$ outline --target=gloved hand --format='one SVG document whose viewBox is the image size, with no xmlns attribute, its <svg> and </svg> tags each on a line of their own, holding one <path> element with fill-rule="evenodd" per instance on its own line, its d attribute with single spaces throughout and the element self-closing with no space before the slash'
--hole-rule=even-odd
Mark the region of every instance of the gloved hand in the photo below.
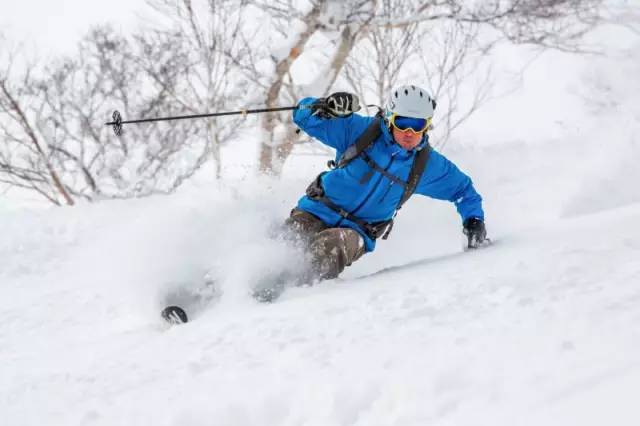
<svg viewBox="0 0 640 426">
<path fill-rule="evenodd" d="M 319 98 L 312 106 L 315 115 L 325 118 L 345 117 L 360 110 L 359 98 L 354 94 L 343 92 L 336 92 L 325 98 Z"/>
<path fill-rule="evenodd" d="M 463 224 L 463 232 L 467 237 L 467 249 L 473 249 L 477 248 L 489 241 L 486 237 L 486 229 L 483 220 L 476 218 L 471 217 L 465 220 Z"/>
</svg>

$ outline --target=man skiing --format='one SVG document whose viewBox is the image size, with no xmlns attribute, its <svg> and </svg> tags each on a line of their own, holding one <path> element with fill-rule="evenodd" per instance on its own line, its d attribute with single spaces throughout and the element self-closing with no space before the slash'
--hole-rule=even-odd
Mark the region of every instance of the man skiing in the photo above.
<svg viewBox="0 0 640 426">
<path fill-rule="evenodd" d="M 471 179 L 441 154 L 431 148 L 428 135 L 436 104 L 427 91 L 416 86 L 402 86 L 392 91 L 384 112 L 372 117 L 361 116 L 354 113 L 360 109 L 356 95 L 342 92 L 335 93 L 325 98 L 306 98 L 299 102 L 293 114 L 294 122 L 307 134 L 336 149 L 336 159 L 331 162 L 332 170 L 320 174 L 312 183 L 284 223 L 291 234 L 301 240 L 310 258 L 310 276 L 301 277 L 304 283 L 337 277 L 343 270 L 365 254 L 374 250 L 378 238 L 386 239 L 391 230 L 396 213 L 413 192 L 435 198 L 453 202 L 462 218 L 468 248 L 477 248 L 487 241 L 481 197 L 474 188 Z M 278 277 L 265 276 L 265 282 L 253 287 L 253 296 L 261 302 L 272 302 L 281 294 L 289 277 L 286 272 Z M 173 324 L 188 322 L 187 314 L 181 306 L 169 305 L 162 312 L 163 318 Z"/>
<path fill-rule="evenodd" d="M 464 233 L 467 237 L 468 248 L 475 248 L 487 241 L 481 197 L 474 188 L 471 179 L 441 154 L 431 148 L 428 135 L 436 104 L 427 91 L 416 86 L 409 85 L 396 88 L 391 91 L 384 113 L 371 118 L 354 113 L 360 109 L 357 96 L 343 92 L 334 93 L 326 98 L 303 98 L 293 113 L 293 119 L 302 131 L 336 150 L 336 159 L 331 163 L 333 169 L 323 173 L 311 184 L 286 221 L 287 227 L 304 242 L 310 256 L 313 279 L 329 279 L 337 277 L 344 269 L 366 253 L 374 250 L 378 238 L 386 239 L 391 229 L 395 215 L 404 202 L 414 193 L 453 202 L 462 219 Z"/>
</svg>

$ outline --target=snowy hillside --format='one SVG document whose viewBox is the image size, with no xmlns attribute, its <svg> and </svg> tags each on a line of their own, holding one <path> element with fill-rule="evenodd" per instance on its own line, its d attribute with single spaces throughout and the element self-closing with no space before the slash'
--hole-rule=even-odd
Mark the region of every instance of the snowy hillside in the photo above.
<svg viewBox="0 0 640 426">
<path fill-rule="evenodd" d="M 428 200 L 407 207 L 392 238 L 377 252 L 364 259 L 341 279 L 317 287 L 291 290 L 274 305 L 259 305 L 245 295 L 248 276 L 292 254 L 268 238 L 265 226 L 292 203 L 290 187 L 259 197 L 248 188 L 241 197 L 224 191 L 209 195 L 204 187 L 174 197 L 3 215 L 4 237 L 1 244 L 3 305 L 0 310 L 1 410 L 11 424 L 67 424 L 240 425 L 425 424 L 636 425 L 640 419 L 635 394 L 640 383 L 640 239 L 638 202 L 616 203 L 576 214 L 576 205 L 603 192 L 594 184 L 585 185 L 593 193 L 569 191 L 575 180 L 555 171 L 572 158 L 568 151 L 545 161 L 544 148 L 502 147 L 473 154 L 472 167 L 494 161 L 492 178 L 484 177 L 495 245 L 481 252 L 460 254 L 457 220 L 451 207 Z M 225 295 L 188 324 L 168 329 L 157 316 L 169 283 L 200 280 L 206 268 L 220 280 Z M 527 168 L 518 172 L 513 156 L 529 159 Z M 537 207 L 545 199 L 558 210 Z"/>
<path fill-rule="evenodd" d="M 274 304 L 259 304 L 246 294 L 251 282 L 259 276 L 296 261 L 297 252 L 270 236 L 324 161 L 316 157 L 296 157 L 282 180 L 228 179 L 219 185 L 202 176 L 172 196 L 108 202 L 63 209 L 0 207 L 0 412 L 3 425 L 325 425 L 482 425 L 635 426 L 640 424 L 640 266 L 640 168 L 636 165 L 640 154 L 640 84 L 640 39 L 625 32 L 625 41 L 604 57 L 586 59 L 557 53 L 544 56 L 523 76 L 524 90 L 494 103 L 468 123 L 458 140 L 449 144 L 445 154 L 470 174 L 485 199 L 488 232 L 496 244 L 478 252 L 461 253 L 460 222 L 452 205 L 420 197 L 403 208 L 390 239 L 351 268 L 340 278 L 312 288 L 291 288 Z M 222 294 L 184 325 L 170 327 L 158 316 L 170 292 L 197 287 L 206 279 L 216 280 Z M 552 112 L 536 113 L 540 105 L 556 96 Z M 552 79 L 549 69 L 557 73 L 550 92 L 540 83 Z M 560 59 L 572 67 L 552 68 Z M 547 114 L 559 117 L 550 124 Z"/>
</svg>

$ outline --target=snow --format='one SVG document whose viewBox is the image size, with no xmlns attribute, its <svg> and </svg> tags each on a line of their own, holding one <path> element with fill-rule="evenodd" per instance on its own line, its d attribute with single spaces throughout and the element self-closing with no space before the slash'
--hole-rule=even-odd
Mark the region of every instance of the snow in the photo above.
<svg viewBox="0 0 640 426">
<path fill-rule="evenodd" d="M 174 196 L 56 209 L 3 213 L 4 237 L 0 246 L 2 306 L 0 310 L 0 409 L 11 424 L 122 424 L 338 425 L 409 424 L 636 425 L 640 417 L 633 391 L 639 384 L 640 327 L 639 202 L 615 203 L 578 215 L 564 215 L 562 202 L 576 206 L 582 191 L 545 195 L 549 188 L 573 187 L 573 177 L 556 172 L 572 150 L 560 151 L 554 161 L 544 161 L 544 148 L 520 146 L 484 149 L 465 159 L 463 152 L 455 153 L 470 169 L 485 168 L 490 156 L 503 174 L 477 178 L 487 200 L 490 233 L 497 243 L 481 252 L 460 253 L 458 224 L 452 206 L 421 198 L 405 208 L 390 240 L 345 273 L 344 278 L 311 288 L 292 289 L 273 305 L 261 305 L 246 296 L 247 278 L 275 263 L 295 261 L 296 254 L 268 236 L 270 227 L 288 210 L 305 181 L 237 182 L 237 190 L 190 187 Z M 218 278 L 225 294 L 188 324 L 170 329 L 158 317 L 169 283 L 199 282 L 207 270 Z M 513 156 L 525 157 L 532 166 L 519 175 Z M 558 208 L 528 208 L 545 200 Z"/>
<path fill-rule="evenodd" d="M 424 211 L 408 207 L 384 252 L 369 256 L 343 279 L 312 288 L 292 289 L 273 305 L 259 305 L 244 295 L 242 274 L 260 264 L 260 256 L 279 257 L 257 228 L 281 208 L 284 193 L 260 200 L 255 193 L 237 200 L 223 193 L 208 197 L 203 191 L 134 202 L 118 202 L 3 217 L 8 233 L 1 248 L 3 304 L 0 314 L 2 413 L 14 424 L 36 424 L 45 419 L 52 424 L 248 424 L 479 424 L 594 424 L 635 425 L 640 418 L 632 390 L 638 386 L 640 271 L 637 223 L 640 207 L 637 203 L 600 212 L 508 229 L 495 219 L 490 224 L 496 244 L 484 251 L 464 254 L 443 239 L 455 236 L 448 209 L 436 208 L 427 230 L 414 229 Z M 203 265 L 219 272 L 226 292 L 221 300 L 186 325 L 167 329 L 158 317 L 163 286 L 171 278 L 196 280 Z M 430 231 L 439 227 L 451 228 L 444 232 Z M 489 189 L 489 197 L 502 188 Z"/>
<path fill-rule="evenodd" d="M 300 253 L 272 235 L 325 159 L 299 155 L 287 164 L 282 180 L 251 177 L 240 161 L 252 146 L 247 140 L 226 148 L 225 158 L 239 159 L 221 182 L 211 182 L 209 172 L 199 175 L 174 195 L 80 205 L 72 208 L 44 208 L 0 198 L 0 411 L 4 424 L 19 425 L 344 425 L 595 425 L 637 426 L 640 422 L 637 394 L 640 382 L 640 200 L 638 159 L 640 126 L 639 85 L 632 77 L 640 62 L 640 40 L 616 31 L 608 42 L 620 47 L 592 60 L 559 53 L 545 54 L 523 73 L 524 88 L 482 110 L 447 147 L 446 155 L 472 176 L 485 201 L 491 247 L 470 254 L 460 251 L 460 222 L 451 204 L 423 198 L 414 199 L 403 208 L 390 239 L 345 272 L 342 278 L 313 287 L 289 289 L 275 304 L 259 304 L 247 295 L 249 284 L 262 274 L 298 265 Z M 207 276 L 214 277 L 223 294 L 207 308 L 193 313 L 189 324 L 169 328 L 158 315 L 171 291 L 197 287 Z M 543 104 L 553 106 L 541 115 L 555 117 L 564 124 L 544 126 L 529 122 Z M 605 100 L 604 104 L 584 102 L 584 97 Z M 553 69 L 553 85 L 544 85 Z"/>
</svg>

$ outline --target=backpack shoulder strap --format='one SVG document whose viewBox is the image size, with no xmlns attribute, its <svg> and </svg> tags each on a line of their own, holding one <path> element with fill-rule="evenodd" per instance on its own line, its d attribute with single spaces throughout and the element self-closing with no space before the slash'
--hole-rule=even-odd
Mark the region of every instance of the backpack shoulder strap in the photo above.
<svg viewBox="0 0 640 426">
<path fill-rule="evenodd" d="M 428 143 L 424 148 L 417 152 L 416 157 L 412 165 L 407 184 L 405 188 L 401 199 L 397 206 L 396 211 L 400 209 L 405 202 L 410 198 L 415 191 L 426 167 L 432 148 Z"/>
<path fill-rule="evenodd" d="M 387 239 L 393 227 L 395 217 L 405 202 L 413 195 L 424 172 L 432 149 L 428 143 L 422 150 L 418 151 L 412 165 L 407 183 L 405 186 L 402 197 L 397 206 L 393 216 L 386 224 L 386 228 L 382 237 L 383 241 Z"/>
<path fill-rule="evenodd" d="M 377 139 L 381 133 L 380 126 L 381 117 L 377 115 L 374 119 L 363 133 L 359 137 L 353 145 L 349 146 L 335 166 L 336 168 L 340 168 L 344 167 L 357 157 Z"/>
</svg>

